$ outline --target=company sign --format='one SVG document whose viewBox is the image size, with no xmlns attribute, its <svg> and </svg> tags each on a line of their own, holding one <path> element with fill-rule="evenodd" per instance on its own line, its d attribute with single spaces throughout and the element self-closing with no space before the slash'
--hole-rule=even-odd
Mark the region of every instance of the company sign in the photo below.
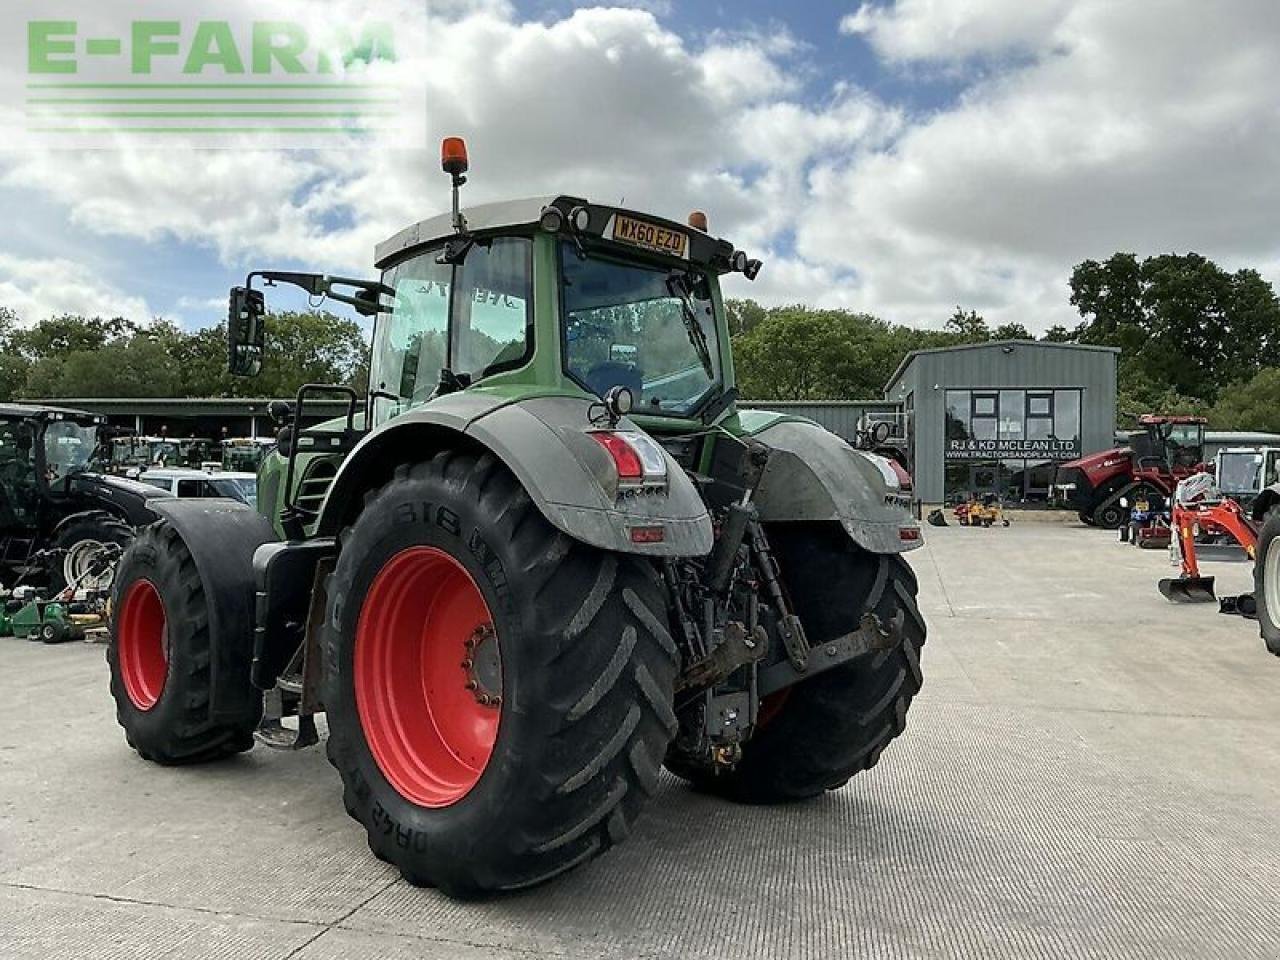
<svg viewBox="0 0 1280 960">
<path fill-rule="evenodd" d="M 981 440 L 970 438 L 966 439 L 950 439 L 946 441 L 945 459 L 949 461 L 960 461 L 1006 459 L 1050 460 L 1065 461 L 1079 458 L 1083 454 L 1079 439 L 1060 440 L 1056 439 L 1028 440 L 1020 439 Z"/>
</svg>

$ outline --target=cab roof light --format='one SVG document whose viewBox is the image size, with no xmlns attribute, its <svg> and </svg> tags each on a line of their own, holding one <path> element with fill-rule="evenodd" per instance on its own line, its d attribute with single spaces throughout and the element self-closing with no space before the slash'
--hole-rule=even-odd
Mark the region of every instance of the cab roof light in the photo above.
<svg viewBox="0 0 1280 960">
<path fill-rule="evenodd" d="M 709 228 L 707 214 L 700 210 L 694 210 L 689 215 L 687 221 L 689 226 L 704 233 L 708 232 Z"/>
<path fill-rule="evenodd" d="M 564 225 L 564 217 L 562 212 L 558 208 L 553 205 L 547 205 L 541 212 L 539 222 L 540 228 L 545 232 L 554 234 L 560 232 Z"/>
<path fill-rule="evenodd" d="M 459 137 L 447 137 L 442 140 L 441 155 L 442 170 L 455 178 L 467 172 L 469 166 L 467 148 L 464 140 Z"/>
</svg>

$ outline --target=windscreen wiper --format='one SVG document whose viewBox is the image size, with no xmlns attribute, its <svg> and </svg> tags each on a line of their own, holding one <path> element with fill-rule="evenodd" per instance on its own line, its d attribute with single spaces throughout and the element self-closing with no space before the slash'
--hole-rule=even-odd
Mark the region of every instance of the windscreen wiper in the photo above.
<svg viewBox="0 0 1280 960">
<path fill-rule="evenodd" d="M 706 335 L 700 324 L 690 291 L 687 277 L 680 273 L 674 272 L 667 277 L 667 286 L 670 293 L 680 301 L 682 317 L 690 343 L 694 348 L 709 379 L 715 380 L 714 366 Z"/>
</svg>

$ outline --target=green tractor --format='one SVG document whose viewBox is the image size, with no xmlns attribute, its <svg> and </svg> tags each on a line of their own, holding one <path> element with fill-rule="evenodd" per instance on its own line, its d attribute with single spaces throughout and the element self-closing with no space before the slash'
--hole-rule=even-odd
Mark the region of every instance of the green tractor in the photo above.
<svg viewBox="0 0 1280 960">
<path fill-rule="evenodd" d="M 453 179 L 453 212 L 409 227 L 377 248 L 378 280 L 360 281 L 296 273 L 255 273 L 230 295 L 229 362 L 232 373 L 255 374 L 264 362 L 265 285 L 289 283 L 353 306 L 374 321 L 368 397 L 342 387 L 303 387 L 294 405 L 278 404 L 279 445 L 261 465 L 258 509 L 230 501 L 167 500 L 119 564 L 113 601 L 111 687 L 128 741 L 143 757 L 165 765 L 212 761 L 263 743 L 292 749 L 318 742 L 315 714 L 326 713 L 328 756 L 342 778 L 346 810 L 366 829 L 371 850 L 410 881 L 462 897 L 532 886 L 591 859 L 622 840 L 658 787 L 661 766 L 709 793 L 752 804 L 814 798 L 872 767 L 899 733 L 922 682 L 920 656 L 926 633 L 906 552 L 922 540 L 890 466 L 802 418 L 739 408 L 719 277 L 735 271 L 754 278 L 761 264 L 708 232 L 701 214 L 684 224 L 567 196 L 459 208 L 466 149 L 447 139 L 442 164 Z M 345 395 L 349 410 L 340 420 L 304 429 L 306 403 L 322 393 Z"/>
</svg>

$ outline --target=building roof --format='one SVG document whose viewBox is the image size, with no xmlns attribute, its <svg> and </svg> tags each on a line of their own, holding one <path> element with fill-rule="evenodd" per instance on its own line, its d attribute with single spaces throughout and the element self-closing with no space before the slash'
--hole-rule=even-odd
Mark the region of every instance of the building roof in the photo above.
<svg viewBox="0 0 1280 960">
<path fill-rule="evenodd" d="M 64 406 L 48 405 L 38 402 L 30 404 L 0 404 L 0 418 L 12 419 L 17 418 L 31 418 L 43 413 L 58 413 L 70 417 L 82 418 L 94 415 L 82 409 L 74 409 Z"/>
<path fill-rule="evenodd" d="M 76 405 L 100 414 L 137 414 L 157 416 L 210 415 L 265 416 L 274 398 L 78 398 L 61 401 L 69 405 Z M 307 399 L 306 409 L 320 414 L 337 415 L 346 411 L 348 401 L 344 399 Z"/>
<path fill-rule="evenodd" d="M 1052 349 L 1064 349 L 1080 351 L 1091 351 L 1117 354 L 1121 352 L 1120 348 L 1099 345 L 1018 339 L 996 340 L 942 347 L 928 348 L 908 352 L 887 382 L 884 389 L 887 396 L 892 387 L 899 381 L 910 364 L 918 357 L 923 355 L 1019 346 Z"/>
</svg>

